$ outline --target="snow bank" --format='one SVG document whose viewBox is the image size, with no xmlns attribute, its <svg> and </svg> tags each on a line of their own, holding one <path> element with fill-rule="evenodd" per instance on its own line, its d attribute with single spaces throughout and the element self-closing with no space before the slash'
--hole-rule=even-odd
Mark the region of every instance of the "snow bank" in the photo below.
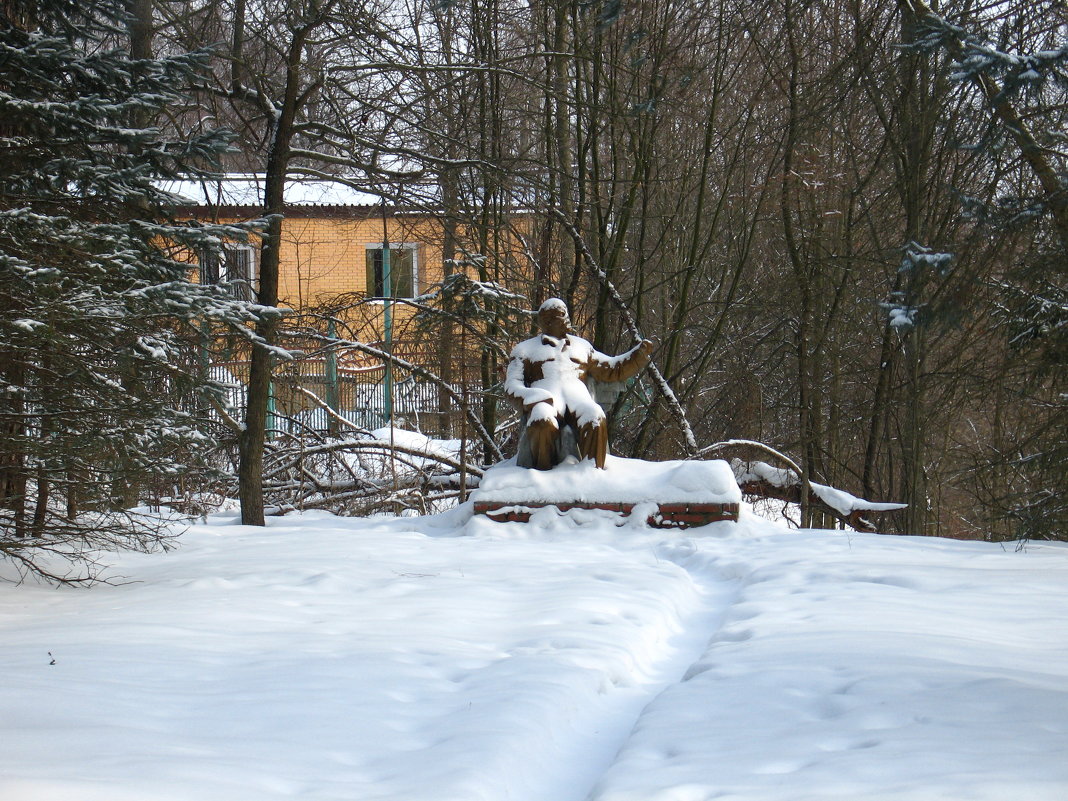
<svg viewBox="0 0 1068 801">
<path fill-rule="evenodd" d="M 494 466 L 485 473 L 479 488 L 470 497 L 475 502 L 554 503 L 580 502 L 639 503 L 650 501 L 664 503 L 740 503 L 741 494 L 729 465 L 721 460 L 652 462 L 608 456 L 605 470 L 598 470 L 591 460 L 559 465 L 548 472 L 516 467 L 514 459 Z"/>
</svg>

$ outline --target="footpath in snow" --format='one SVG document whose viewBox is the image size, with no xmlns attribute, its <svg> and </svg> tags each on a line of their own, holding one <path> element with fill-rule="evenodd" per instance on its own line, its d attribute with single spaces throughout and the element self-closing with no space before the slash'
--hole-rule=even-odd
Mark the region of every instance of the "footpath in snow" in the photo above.
<svg viewBox="0 0 1068 801">
<path fill-rule="evenodd" d="M 832 532 L 793 532 L 750 518 L 683 532 L 660 531 L 601 512 L 539 510 L 527 524 L 495 524 L 462 508 L 438 517 L 358 520 L 311 513 L 272 520 L 267 530 L 242 527 L 222 515 L 185 533 L 175 553 L 115 555 L 115 572 L 131 582 L 86 590 L 0 583 L 0 797 L 6 801 L 341 801 L 800 801 L 804 799 L 951 799 L 1062 801 L 1068 795 L 1068 549 L 1062 544 L 1011 546 Z"/>
</svg>

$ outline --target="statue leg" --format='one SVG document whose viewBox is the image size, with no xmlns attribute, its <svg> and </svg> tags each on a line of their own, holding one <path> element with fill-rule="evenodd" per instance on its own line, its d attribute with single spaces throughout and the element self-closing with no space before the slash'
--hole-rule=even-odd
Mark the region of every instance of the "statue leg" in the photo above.
<svg viewBox="0 0 1068 801">
<path fill-rule="evenodd" d="M 526 434 L 531 453 L 533 467 L 540 470 L 548 470 L 552 468 L 556 442 L 559 435 L 559 425 L 554 407 L 548 403 L 538 403 L 533 408 L 528 417 Z"/>
<path fill-rule="evenodd" d="M 594 459 L 597 468 L 604 469 L 606 460 L 608 437 L 607 421 L 603 409 L 591 399 L 593 398 L 570 398 L 573 404 L 572 409 L 576 424 L 578 449 L 582 458 Z"/>
<path fill-rule="evenodd" d="M 603 418 L 595 422 L 586 423 L 578 427 L 578 447 L 582 458 L 593 458 L 598 469 L 605 469 L 606 456 L 607 452 L 608 432 L 606 422 Z"/>
</svg>

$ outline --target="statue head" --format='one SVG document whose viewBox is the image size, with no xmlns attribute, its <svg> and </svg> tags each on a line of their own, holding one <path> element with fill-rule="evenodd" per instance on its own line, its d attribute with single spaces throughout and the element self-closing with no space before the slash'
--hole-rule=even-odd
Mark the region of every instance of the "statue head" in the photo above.
<svg viewBox="0 0 1068 801">
<path fill-rule="evenodd" d="M 540 330 L 544 333 L 557 338 L 565 336 L 571 329 L 569 315 L 566 304 L 558 298 L 549 298 L 538 309 L 538 321 Z"/>
</svg>

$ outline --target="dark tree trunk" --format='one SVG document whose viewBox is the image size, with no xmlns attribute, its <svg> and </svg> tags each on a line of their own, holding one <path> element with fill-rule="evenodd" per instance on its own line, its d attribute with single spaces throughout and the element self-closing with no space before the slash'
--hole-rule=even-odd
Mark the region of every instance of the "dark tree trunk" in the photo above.
<svg viewBox="0 0 1068 801">
<path fill-rule="evenodd" d="M 268 159 L 265 181 L 264 215 L 269 217 L 269 224 L 262 236 L 262 241 L 257 302 L 263 307 L 276 307 L 278 302 L 279 271 L 282 216 L 284 212 L 284 186 L 287 173 L 296 113 L 299 100 L 301 58 L 305 41 L 312 26 L 305 26 L 295 32 L 288 51 L 286 87 Z M 270 348 L 277 341 L 278 317 L 271 315 L 260 318 L 255 330 L 261 341 L 252 348 L 244 427 L 240 439 L 238 481 L 243 525 L 265 525 L 262 475 L 267 419 L 272 373 L 272 356 Z"/>
</svg>

